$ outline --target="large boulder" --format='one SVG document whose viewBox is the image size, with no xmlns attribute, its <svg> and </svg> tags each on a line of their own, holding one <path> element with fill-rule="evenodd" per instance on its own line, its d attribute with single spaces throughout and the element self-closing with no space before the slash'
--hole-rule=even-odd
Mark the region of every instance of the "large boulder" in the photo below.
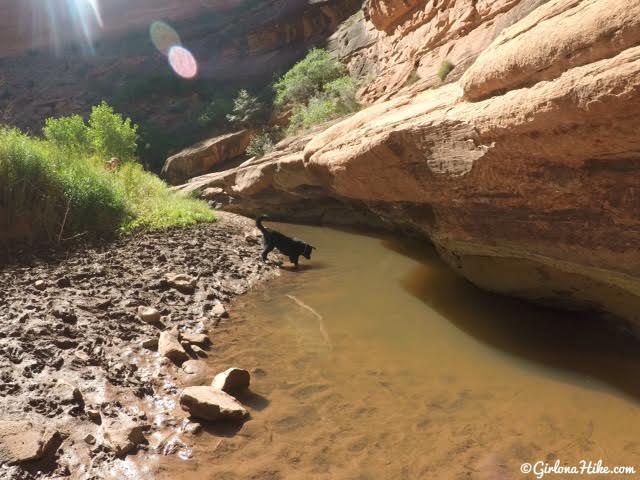
<svg viewBox="0 0 640 480">
<path fill-rule="evenodd" d="M 191 416 L 211 421 L 226 420 L 231 420 L 233 421 L 242 420 L 248 416 L 247 410 L 232 396 L 222 391 L 210 386 L 195 386 L 185 388 L 180 396 L 180 404 L 183 409 L 189 412 Z"/>
<path fill-rule="evenodd" d="M 191 178 L 210 172 L 216 165 L 243 155 L 247 149 L 250 139 L 250 132 L 246 130 L 227 134 L 209 139 L 192 146 L 168 158 L 163 166 L 162 173 L 163 178 L 170 184 L 177 185 Z"/>
</svg>

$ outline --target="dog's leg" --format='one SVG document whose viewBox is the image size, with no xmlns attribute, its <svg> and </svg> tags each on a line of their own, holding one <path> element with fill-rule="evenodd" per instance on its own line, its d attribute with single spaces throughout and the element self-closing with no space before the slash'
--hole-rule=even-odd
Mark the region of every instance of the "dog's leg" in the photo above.
<svg viewBox="0 0 640 480">
<path fill-rule="evenodd" d="M 267 257 L 270 252 L 275 248 L 275 245 L 271 244 L 272 245 L 266 244 L 265 243 L 265 247 L 262 253 L 262 259 L 265 263 L 267 261 Z"/>
<path fill-rule="evenodd" d="M 298 267 L 299 257 L 297 256 L 290 256 L 289 258 L 291 262 L 291 264 L 292 262 L 297 270 Z"/>
</svg>

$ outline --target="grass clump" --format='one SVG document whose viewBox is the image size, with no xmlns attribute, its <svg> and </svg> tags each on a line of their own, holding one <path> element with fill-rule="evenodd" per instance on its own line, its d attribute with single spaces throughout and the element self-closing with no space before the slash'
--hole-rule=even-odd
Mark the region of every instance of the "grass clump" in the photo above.
<svg viewBox="0 0 640 480">
<path fill-rule="evenodd" d="M 75 236 L 102 237 L 122 232 L 130 232 L 139 228 L 158 229 L 173 226 L 183 226 L 214 220 L 214 216 L 205 203 L 173 192 L 156 176 L 147 172 L 134 160 L 133 153 L 136 148 L 136 126 L 116 113 L 104 103 L 94 108 L 87 125 L 78 115 L 47 120 L 44 130 L 44 139 L 29 136 L 14 128 L 0 127 L 0 216 L 0 223 L 9 226 L 19 223 L 28 224 L 31 237 L 38 240 L 57 241 Z M 112 156 L 118 156 L 122 163 L 115 173 L 105 168 L 105 162 Z"/>
<path fill-rule="evenodd" d="M 162 229 L 175 226 L 187 226 L 214 220 L 213 213 L 206 203 L 195 199 L 187 195 L 170 191 L 164 182 L 154 175 L 144 171 L 140 164 L 133 162 L 127 162 L 115 173 L 115 180 L 123 194 L 132 215 L 121 227 L 124 232 L 128 232 L 138 229 Z"/>
<path fill-rule="evenodd" d="M 276 95 L 274 103 L 276 107 L 282 109 L 289 108 L 293 112 L 285 131 L 289 135 L 295 134 L 301 130 L 307 129 L 314 125 L 357 111 L 360 107 L 356 99 L 357 85 L 353 78 L 349 76 L 345 66 L 331 56 L 326 50 L 318 49 L 312 49 L 304 59 L 295 65 L 274 84 L 274 90 Z"/>
<path fill-rule="evenodd" d="M 451 62 L 445 58 L 440 65 L 438 70 L 437 75 L 442 82 L 444 82 L 446 78 L 449 74 L 455 67 L 455 65 Z"/>
</svg>

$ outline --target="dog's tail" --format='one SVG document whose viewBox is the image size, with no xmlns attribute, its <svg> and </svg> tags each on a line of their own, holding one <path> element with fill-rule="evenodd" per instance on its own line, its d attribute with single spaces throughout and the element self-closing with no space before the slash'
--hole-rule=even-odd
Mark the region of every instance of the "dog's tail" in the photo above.
<svg viewBox="0 0 640 480">
<path fill-rule="evenodd" d="M 256 220 L 256 225 L 259 230 L 264 233 L 265 229 L 265 228 L 262 223 L 262 221 L 268 218 L 266 215 L 260 215 Z"/>
</svg>

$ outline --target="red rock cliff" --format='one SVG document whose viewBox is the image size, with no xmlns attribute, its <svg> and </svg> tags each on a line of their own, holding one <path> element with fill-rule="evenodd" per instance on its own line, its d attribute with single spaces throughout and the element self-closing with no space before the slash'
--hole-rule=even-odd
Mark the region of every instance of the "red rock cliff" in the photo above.
<svg viewBox="0 0 640 480">
<path fill-rule="evenodd" d="M 537 2 L 396 2 L 370 1 L 367 16 L 354 17 L 340 31 L 378 31 L 345 59 L 368 58 L 380 72 L 367 91 L 375 99 L 386 86 L 388 91 L 375 104 L 329 127 L 281 144 L 276 152 L 229 171 L 198 178 L 182 188 L 193 191 L 209 186 L 221 187 L 238 200 L 231 207 L 251 213 L 257 205 L 276 214 L 331 222 L 340 221 L 340 206 L 350 206 L 347 221 L 372 219 L 429 237 L 444 259 L 459 273 L 485 289 L 553 305 L 608 311 L 640 325 L 640 135 L 640 0 L 557 0 Z M 409 65 L 425 66 L 446 53 L 447 58 L 470 53 L 469 68 L 460 68 L 455 81 L 431 90 L 426 82 L 403 87 L 395 75 Z M 518 21 L 499 30 L 496 22 Z"/>
</svg>

